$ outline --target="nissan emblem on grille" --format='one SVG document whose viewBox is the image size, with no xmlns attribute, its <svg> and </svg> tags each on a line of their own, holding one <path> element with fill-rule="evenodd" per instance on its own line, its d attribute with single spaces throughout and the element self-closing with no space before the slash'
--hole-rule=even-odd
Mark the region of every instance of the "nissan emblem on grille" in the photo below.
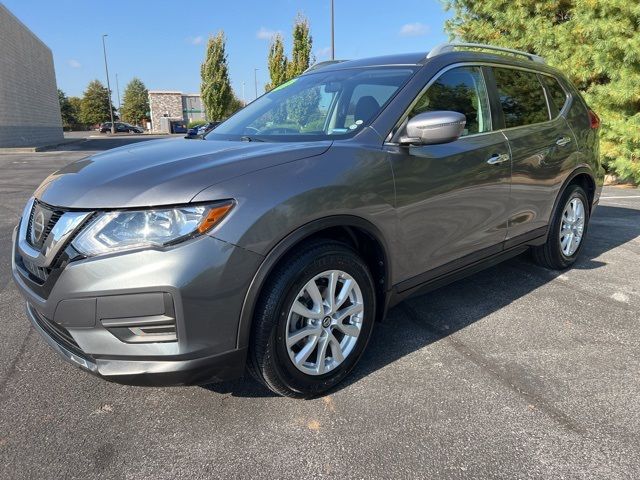
<svg viewBox="0 0 640 480">
<path fill-rule="evenodd" d="M 43 210 L 38 204 L 35 208 L 36 210 L 33 220 L 31 231 L 31 242 L 34 246 L 42 243 L 45 226 L 45 216 Z"/>
</svg>

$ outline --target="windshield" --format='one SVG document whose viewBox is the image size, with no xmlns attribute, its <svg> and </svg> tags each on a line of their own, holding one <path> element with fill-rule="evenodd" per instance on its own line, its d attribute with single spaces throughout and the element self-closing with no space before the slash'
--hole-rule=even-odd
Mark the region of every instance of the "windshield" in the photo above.
<svg viewBox="0 0 640 480">
<path fill-rule="evenodd" d="M 211 140 L 293 141 L 326 139 L 352 135 L 368 124 L 415 71 L 412 67 L 379 67 L 320 72 L 301 76 L 289 81 L 256 100 L 211 131 L 205 138 Z"/>
</svg>

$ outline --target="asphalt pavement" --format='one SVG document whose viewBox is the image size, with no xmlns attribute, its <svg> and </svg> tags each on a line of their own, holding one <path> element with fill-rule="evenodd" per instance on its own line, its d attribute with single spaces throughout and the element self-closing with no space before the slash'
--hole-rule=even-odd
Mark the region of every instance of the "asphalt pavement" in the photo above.
<svg viewBox="0 0 640 480">
<path fill-rule="evenodd" d="M 94 152 L 148 137 L 91 138 L 52 152 L 0 155 L 0 287 L 0 479 L 275 478 L 629 478 L 640 477 L 640 190 L 607 187 L 594 215 L 580 260 L 572 269 L 558 274 L 536 266 L 524 255 L 429 294 L 406 301 L 390 311 L 386 321 L 377 325 L 366 353 L 347 382 L 325 398 L 307 401 L 278 398 L 249 378 L 206 387 L 164 388 L 127 387 L 102 381 L 59 359 L 29 325 L 21 298 L 10 278 L 10 234 L 31 192 L 51 171 Z"/>
</svg>

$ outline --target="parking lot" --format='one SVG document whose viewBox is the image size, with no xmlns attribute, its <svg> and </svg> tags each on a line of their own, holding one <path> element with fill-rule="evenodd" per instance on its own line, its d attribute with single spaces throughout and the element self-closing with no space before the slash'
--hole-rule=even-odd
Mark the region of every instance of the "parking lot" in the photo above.
<svg viewBox="0 0 640 480">
<path fill-rule="evenodd" d="M 11 232 L 31 192 L 51 171 L 93 152 L 148 138 L 130 136 L 87 140 L 50 152 L 0 155 L 0 306 L 0 478 L 286 478 L 324 477 L 331 478 L 639 478 L 640 466 L 640 190 L 607 187 L 592 221 L 582 256 L 574 268 L 558 274 L 533 265 L 525 255 L 395 307 L 376 329 L 364 358 L 345 384 L 323 399 L 304 401 L 275 397 L 251 379 L 202 387 L 156 389 L 113 385 L 85 373 L 58 358 L 30 326 L 10 271 Z"/>
</svg>

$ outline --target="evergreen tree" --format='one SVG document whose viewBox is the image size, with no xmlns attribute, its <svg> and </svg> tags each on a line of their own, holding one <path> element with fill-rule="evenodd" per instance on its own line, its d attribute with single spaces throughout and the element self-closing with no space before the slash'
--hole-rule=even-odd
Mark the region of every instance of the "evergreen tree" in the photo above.
<svg viewBox="0 0 640 480">
<path fill-rule="evenodd" d="M 452 36 L 471 42 L 488 43 L 535 53 L 544 56 L 550 65 L 559 67 L 582 92 L 587 102 L 602 119 L 601 154 L 605 167 L 623 177 L 640 182 L 640 4 L 636 1 L 614 0 L 523 0 L 515 2 L 508 0 L 490 0 L 479 2 L 472 0 L 445 0 L 445 5 L 455 13 L 445 27 Z"/>
<path fill-rule="evenodd" d="M 123 120 L 135 125 L 142 125 L 144 119 L 148 118 L 150 109 L 149 104 L 148 90 L 144 84 L 140 79 L 134 77 L 128 84 L 125 89 L 123 97 L 123 102 L 121 114 Z"/>
<path fill-rule="evenodd" d="M 233 96 L 229 78 L 224 32 L 220 31 L 214 36 L 209 38 L 205 60 L 201 67 L 201 95 L 207 117 L 210 121 L 214 121 L 223 119 L 230 106 Z"/>
<path fill-rule="evenodd" d="M 294 24 L 293 33 L 293 43 L 292 56 L 287 66 L 287 79 L 291 79 L 300 75 L 309 67 L 313 60 L 312 53 L 313 40 L 310 31 L 310 26 L 308 21 L 302 14 L 298 14 Z"/>
<path fill-rule="evenodd" d="M 270 47 L 268 61 L 268 67 L 270 75 L 270 82 L 265 86 L 265 90 L 268 91 L 286 82 L 288 79 L 287 74 L 288 60 L 284 52 L 284 45 L 282 37 L 280 34 L 276 34 L 273 38 Z"/>
<path fill-rule="evenodd" d="M 109 104 L 109 93 L 106 87 L 105 88 L 99 80 L 94 80 L 89 83 L 82 99 L 80 113 L 80 121 L 87 125 L 93 125 L 108 121 L 110 121 Z"/>
</svg>

